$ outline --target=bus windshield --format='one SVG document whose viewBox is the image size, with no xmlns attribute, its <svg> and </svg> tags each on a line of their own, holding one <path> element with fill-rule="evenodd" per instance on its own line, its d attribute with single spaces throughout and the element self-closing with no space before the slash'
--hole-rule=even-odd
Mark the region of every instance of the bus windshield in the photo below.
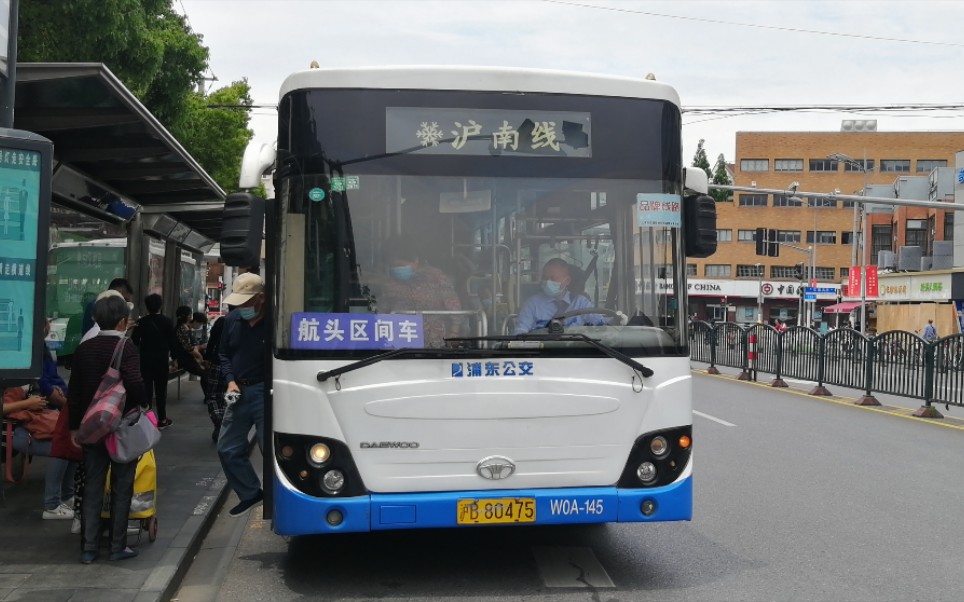
<svg viewBox="0 0 964 602">
<path fill-rule="evenodd" d="M 594 355 L 593 345 L 551 335 L 581 334 L 632 355 L 677 355 L 685 353 L 680 287 L 684 285 L 681 219 L 678 110 L 666 103 L 640 99 L 484 97 L 487 109 L 398 108 L 397 104 L 485 105 L 479 95 L 446 93 L 431 97 L 416 93 L 372 92 L 361 103 L 349 91 L 313 91 L 284 98 L 275 188 L 277 295 L 276 348 L 280 357 L 362 357 L 390 349 L 411 348 L 438 355 L 457 350 L 524 346 L 549 354 Z M 346 124 L 363 122 L 375 125 L 361 131 L 346 130 Z"/>
</svg>

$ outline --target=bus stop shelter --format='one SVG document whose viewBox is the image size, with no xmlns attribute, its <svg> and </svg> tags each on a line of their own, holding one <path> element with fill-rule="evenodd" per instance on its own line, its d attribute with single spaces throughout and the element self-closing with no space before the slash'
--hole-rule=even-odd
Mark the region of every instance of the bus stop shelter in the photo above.
<svg viewBox="0 0 964 602">
<path fill-rule="evenodd" d="M 57 265 L 47 287 L 58 283 L 71 289 L 64 296 L 71 299 L 71 311 L 76 310 L 78 292 L 107 288 L 97 270 L 99 260 L 93 250 L 107 246 L 123 247 L 124 274 L 134 287 L 139 305 L 147 292 L 162 292 L 167 314 L 184 301 L 187 288 L 179 262 L 192 262 L 201 273 L 205 254 L 210 251 L 218 237 L 225 193 L 181 144 L 105 65 L 97 63 L 18 63 L 14 127 L 38 133 L 54 142 L 51 225 L 51 246 L 84 245 L 90 252 L 84 256 L 94 263 L 84 278 L 56 276 Z M 204 284 L 202 275 L 196 301 L 203 302 Z"/>
</svg>

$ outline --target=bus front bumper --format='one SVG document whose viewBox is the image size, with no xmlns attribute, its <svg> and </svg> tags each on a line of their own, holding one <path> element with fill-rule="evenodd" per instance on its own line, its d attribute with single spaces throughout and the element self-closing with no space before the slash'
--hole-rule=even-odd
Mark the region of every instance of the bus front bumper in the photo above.
<svg viewBox="0 0 964 602">
<path fill-rule="evenodd" d="M 405 529 L 516 525 L 578 524 L 616 522 L 653 522 L 690 520 L 692 516 L 692 476 L 663 487 L 644 489 L 623 489 L 612 487 L 599 487 L 392 494 L 375 494 L 345 498 L 316 498 L 289 488 L 274 479 L 274 497 L 273 530 L 278 534 L 288 536 L 328 533 Z M 514 510 L 515 518 L 501 518 L 512 522 L 484 523 L 469 523 L 471 519 L 486 520 L 484 516 L 467 517 L 466 505 L 493 499 L 513 500 L 517 509 L 523 504 L 533 512 Z M 651 512 L 644 515 L 643 507 Z"/>
</svg>

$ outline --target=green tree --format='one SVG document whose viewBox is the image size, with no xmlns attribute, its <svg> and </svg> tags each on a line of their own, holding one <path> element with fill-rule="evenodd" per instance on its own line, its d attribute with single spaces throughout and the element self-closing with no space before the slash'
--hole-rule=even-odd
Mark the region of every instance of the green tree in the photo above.
<svg viewBox="0 0 964 602">
<path fill-rule="evenodd" d="M 713 171 L 711 183 L 722 185 L 731 185 L 732 182 L 727 171 L 727 165 L 723 154 L 721 153 L 718 157 L 715 165 Z M 732 191 L 726 190 L 711 190 L 710 195 L 718 202 L 732 202 Z"/>
<path fill-rule="evenodd" d="M 137 96 L 160 121 L 169 127 L 180 118 L 186 100 L 208 67 L 208 49 L 202 45 L 202 37 L 192 31 L 183 17 L 174 11 L 171 0 L 22 0 L 20 4 L 18 46 L 18 60 L 23 61 L 103 62 Z"/>
<path fill-rule="evenodd" d="M 207 108 L 212 105 L 251 106 L 250 91 L 246 81 L 236 82 L 207 97 L 195 91 L 208 67 L 209 51 L 203 44 L 203 37 L 191 29 L 185 18 L 174 11 L 172 0 L 20 0 L 18 58 L 22 62 L 99 62 L 105 64 L 175 136 L 225 190 L 235 190 L 244 144 L 252 137 L 248 125 L 249 112 L 242 108 L 219 110 Z"/>
<path fill-rule="evenodd" d="M 245 79 L 219 89 L 206 96 L 196 93 L 190 94 L 184 115 L 173 132 L 198 161 L 223 188 L 229 192 L 237 190 L 240 171 L 240 159 L 253 133 L 248 127 L 249 113 L 244 107 L 251 107 L 250 86 Z"/>
<path fill-rule="evenodd" d="M 712 176 L 710 166 L 704 146 L 705 139 L 700 139 L 698 145 L 692 164 L 693 167 L 698 167 L 704 170 L 708 177 Z"/>
</svg>

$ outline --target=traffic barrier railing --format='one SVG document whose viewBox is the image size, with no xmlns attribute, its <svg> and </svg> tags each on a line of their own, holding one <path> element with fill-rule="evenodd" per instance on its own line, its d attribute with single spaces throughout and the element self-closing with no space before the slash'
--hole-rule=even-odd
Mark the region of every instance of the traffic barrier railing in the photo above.
<svg viewBox="0 0 964 602">
<path fill-rule="evenodd" d="M 774 374 L 771 386 L 785 386 L 784 377 L 816 382 L 813 394 L 830 395 L 827 385 L 847 387 L 864 391 L 857 403 L 864 405 L 880 405 L 873 394 L 883 393 L 923 400 L 924 404 L 914 415 L 940 417 L 933 404 L 964 406 L 964 334 L 952 335 L 933 342 L 926 341 L 913 332 L 891 331 L 867 337 L 851 328 L 836 329 L 824 333 L 802 326 L 791 327 L 782 332 L 768 325 L 756 324 L 745 327 L 731 322 L 714 324 L 699 321 L 691 324 L 690 355 L 693 360 L 709 363 L 712 374 L 719 365 L 741 370 L 740 379 L 757 378 L 758 373 Z"/>
</svg>

